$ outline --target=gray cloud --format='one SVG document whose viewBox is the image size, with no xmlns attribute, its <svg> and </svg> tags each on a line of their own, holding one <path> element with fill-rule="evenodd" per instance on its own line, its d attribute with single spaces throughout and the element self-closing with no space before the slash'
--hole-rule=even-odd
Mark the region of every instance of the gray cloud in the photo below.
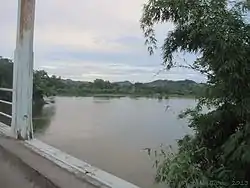
<svg viewBox="0 0 250 188">
<path fill-rule="evenodd" d="M 36 9 L 35 40 L 34 52 L 35 50 L 35 69 L 45 69 L 48 73 L 77 80 L 92 80 L 96 78 L 100 78 L 113 80 L 149 81 L 155 79 L 193 79 L 197 81 L 205 79 L 201 75 L 189 70 L 178 69 L 157 74 L 162 68 L 159 52 L 154 57 L 149 57 L 145 47 L 142 33 L 139 27 L 139 21 L 141 14 L 142 4 L 147 0 L 107 0 L 103 1 L 91 0 L 52 0 L 37 1 Z M 13 58 L 13 53 L 15 46 L 15 40 L 17 9 L 17 0 L 0 0 L 4 6 L 0 6 L 1 35 L 0 36 L 0 55 Z M 161 42 L 168 32 L 173 28 L 173 24 L 157 25 L 157 35 Z M 192 62 L 196 57 L 192 55 L 186 55 L 187 62 Z M 180 61 L 185 61 L 181 58 Z"/>
</svg>

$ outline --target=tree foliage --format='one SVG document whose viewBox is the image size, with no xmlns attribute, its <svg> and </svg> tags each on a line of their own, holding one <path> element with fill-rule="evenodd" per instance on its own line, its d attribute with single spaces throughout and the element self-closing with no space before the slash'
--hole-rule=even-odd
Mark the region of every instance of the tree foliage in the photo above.
<svg viewBox="0 0 250 188">
<path fill-rule="evenodd" d="M 35 79 L 40 83 L 35 85 L 40 85 L 42 84 L 49 87 L 43 89 L 43 92 L 47 93 L 46 91 L 55 95 L 72 96 L 118 96 L 134 96 L 151 97 L 155 97 L 159 95 L 163 97 L 171 95 L 180 96 L 195 96 L 202 95 L 202 91 L 203 91 L 206 85 L 196 83 L 196 82 L 189 80 L 176 81 L 162 80 L 157 80 L 152 82 L 146 83 L 136 83 L 134 84 L 128 81 L 122 82 L 114 82 L 106 81 L 102 79 L 96 79 L 92 82 L 79 81 L 75 81 L 54 76 L 48 76 L 47 78 L 43 78 L 43 82 L 39 81 L 39 79 Z M 42 78 L 41 76 L 38 77 Z"/>
<path fill-rule="evenodd" d="M 12 73 L 11 60 L 10 60 L 6 58 L 2 58 L 0 55 L 0 87 L 5 88 L 11 88 L 12 84 Z M 1 99 L 5 99 L 6 100 L 11 98 L 12 94 L 8 92 L 0 91 L 0 93 Z"/>
<path fill-rule="evenodd" d="M 34 80 L 33 89 L 33 101 L 36 103 L 42 103 L 44 102 L 43 98 L 46 96 L 49 96 L 53 94 L 51 87 L 49 87 L 49 78 L 48 74 L 44 71 L 34 71 L 33 80 Z M 0 87 L 7 88 L 12 88 L 13 82 L 13 61 L 7 58 L 4 58 L 0 56 Z M 6 100 L 11 101 L 12 99 L 12 94 L 8 92 L 0 91 L 0 98 Z"/>
<path fill-rule="evenodd" d="M 201 98 L 196 108 L 192 110 L 188 110 L 183 114 L 189 117 L 190 122 L 189 126 L 194 129 L 195 133 L 194 137 L 187 137 L 179 141 L 179 151 L 171 158 L 165 157 L 158 168 L 157 180 L 166 182 L 173 187 L 187 187 L 187 185 L 197 187 L 211 187 L 215 186 L 220 187 L 243 186 L 247 187 L 247 183 L 250 182 L 250 78 L 250 26 L 248 22 L 248 14 L 249 1 L 205 0 L 150 0 L 145 5 L 143 11 L 143 15 L 141 19 L 141 27 L 146 38 L 146 43 L 151 54 L 157 46 L 157 42 L 154 31 L 154 26 L 159 23 L 172 22 L 175 27 L 167 36 L 162 47 L 163 61 L 167 69 L 184 65 L 174 61 L 174 54 L 182 51 L 191 53 L 195 53 L 199 55 L 195 62 L 188 66 L 206 75 L 207 75 L 208 85 L 206 96 Z M 206 113 L 201 110 L 203 106 L 212 106 L 213 108 Z M 192 176 L 194 168 L 198 176 Z M 169 168 L 174 165 L 180 168 Z M 191 168 L 186 168 L 188 164 Z"/>
</svg>

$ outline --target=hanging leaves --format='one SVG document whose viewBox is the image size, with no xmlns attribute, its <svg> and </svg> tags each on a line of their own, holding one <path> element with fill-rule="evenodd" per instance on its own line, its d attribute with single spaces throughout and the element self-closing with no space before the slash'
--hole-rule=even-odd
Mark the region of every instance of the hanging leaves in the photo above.
<svg viewBox="0 0 250 188">
<path fill-rule="evenodd" d="M 173 30 L 168 33 L 161 48 L 163 63 L 168 70 L 174 67 L 188 67 L 203 73 L 207 76 L 208 84 L 205 97 L 199 99 L 199 103 L 195 109 L 188 109 L 180 115 L 180 118 L 189 117 L 189 126 L 196 131 L 193 137 L 187 136 L 178 142 L 180 151 L 170 156 L 165 152 L 160 152 L 165 154 L 163 159 L 159 160 L 156 179 L 159 182 L 165 182 L 172 187 L 185 187 L 197 185 L 197 187 L 234 187 L 232 180 L 250 182 L 250 109 L 250 26 L 248 20 L 249 0 L 241 1 L 213 0 L 150 0 L 144 5 L 143 14 L 141 20 L 141 27 L 144 33 L 146 41 L 150 54 L 153 54 L 154 50 L 157 46 L 157 40 L 155 35 L 154 26 L 159 23 L 172 22 L 175 26 Z M 195 53 L 199 53 L 199 58 L 192 64 L 187 66 L 175 61 L 174 60 L 174 54 L 181 51 Z M 202 110 L 202 106 L 206 106 L 211 109 L 205 114 Z M 242 187 L 247 186 L 245 183 Z"/>
</svg>

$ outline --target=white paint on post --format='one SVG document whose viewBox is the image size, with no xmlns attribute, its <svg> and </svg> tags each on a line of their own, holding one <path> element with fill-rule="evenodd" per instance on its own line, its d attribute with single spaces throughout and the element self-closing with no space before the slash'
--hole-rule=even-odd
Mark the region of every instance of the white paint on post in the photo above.
<svg viewBox="0 0 250 188">
<path fill-rule="evenodd" d="M 18 7 L 17 34 L 15 54 L 14 60 L 13 83 L 13 95 L 12 99 L 13 103 L 12 110 L 12 118 L 11 129 L 14 136 L 19 139 L 30 139 L 33 137 L 32 114 L 32 105 L 33 83 L 33 47 L 34 29 L 35 7 L 35 0 L 18 0 Z"/>
</svg>

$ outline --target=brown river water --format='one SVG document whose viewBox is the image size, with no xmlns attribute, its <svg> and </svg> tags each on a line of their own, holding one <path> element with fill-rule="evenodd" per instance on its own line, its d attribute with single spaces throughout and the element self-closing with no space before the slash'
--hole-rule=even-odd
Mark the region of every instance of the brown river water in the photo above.
<svg viewBox="0 0 250 188">
<path fill-rule="evenodd" d="M 143 151 L 144 148 L 156 148 L 163 144 L 176 146 L 176 140 L 182 138 L 185 134 L 193 132 L 187 126 L 187 121 L 176 118 L 179 113 L 189 107 L 193 107 L 196 103 L 194 99 L 175 98 L 171 98 L 167 100 L 162 100 L 142 98 L 135 99 L 127 98 L 105 98 L 83 97 L 55 97 L 55 103 L 47 105 L 40 109 L 34 111 L 34 115 L 35 137 L 72 155 L 101 169 L 111 173 L 143 188 L 167 187 L 154 184 L 155 169 L 153 167 L 153 159 L 148 156 L 147 152 Z"/>
</svg>

